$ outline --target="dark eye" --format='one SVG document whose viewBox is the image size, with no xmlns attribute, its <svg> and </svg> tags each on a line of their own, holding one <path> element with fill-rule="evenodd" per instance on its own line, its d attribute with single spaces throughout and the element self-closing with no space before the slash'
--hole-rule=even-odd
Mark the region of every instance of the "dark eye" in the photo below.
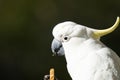
<svg viewBox="0 0 120 80">
<path fill-rule="evenodd" d="M 68 36 L 64 36 L 63 38 L 63 42 L 64 40 L 65 42 L 69 40 L 71 38 Z"/>
<path fill-rule="evenodd" d="M 64 40 L 68 40 L 68 37 L 66 36 L 65 35 Z"/>
</svg>

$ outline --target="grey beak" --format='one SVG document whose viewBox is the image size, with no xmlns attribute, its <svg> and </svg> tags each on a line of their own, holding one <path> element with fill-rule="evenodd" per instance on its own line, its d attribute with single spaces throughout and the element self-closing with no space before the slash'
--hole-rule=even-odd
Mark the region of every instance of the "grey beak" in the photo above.
<svg viewBox="0 0 120 80">
<path fill-rule="evenodd" d="M 56 55 L 60 56 L 64 55 L 64 50 L 61 42 L 55 39 L 53 39 L 51 47 L 52 51 L 54 54 L 52 55 Z"/>
</svg>

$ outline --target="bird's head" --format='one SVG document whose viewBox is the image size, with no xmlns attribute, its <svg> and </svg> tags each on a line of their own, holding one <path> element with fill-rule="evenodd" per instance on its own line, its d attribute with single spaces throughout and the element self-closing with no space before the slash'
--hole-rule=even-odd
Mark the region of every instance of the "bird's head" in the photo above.
<svg viewBox="0 0 120 80">
<path fill-rule="evenodd" d="M 78 44 L 79 44 L 85 40 L 90 39 L 88 38 L 92 38 L 98 40 L 99 40 L 99 38 L 110 33 L 116 29 L 119 24 L 120 21 L 118 16 L 117 19 L 114 25 L 111 27 L 107 29 L 101 30 L 94 29 L 86 27 L 87 26 L 80 25 L 76 23 L 69 21 L 57 24 L 53 29 L 53 32 L 52 33 L 54 37 L 54 40 L 52 42 L 52 46 L 51 44 L 52 51 L 54 54 L 55 55 L 60 55 L 58 56 L 63 55 L 64 55 L 64 49 L 63 44 L 69 43 Z"/>
</svg>

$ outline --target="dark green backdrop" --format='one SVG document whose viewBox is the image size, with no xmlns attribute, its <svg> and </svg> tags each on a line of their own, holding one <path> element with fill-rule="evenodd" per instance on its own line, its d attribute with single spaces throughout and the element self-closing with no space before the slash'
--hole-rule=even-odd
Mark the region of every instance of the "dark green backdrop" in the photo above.
<svg viewBox="0 0 120 80">
<path fill-rule="evenodd" d="M 117 16 L 120 16 L 120 0 L 0 0 L 0 53 L 0 75 L 2 76 L 0 80 L 42 80 L 42 79 L 44 75 L 49 73 L 49 68 L 54 67 L 56 71 L 56 75 L 59 79 L 60 80 L 71 80 L 67 72 L 66 66 L 66 62 L 64 58 L 65 57 L 52 57 L 51 46 L 51 42 L 53 38 L 52 33 L 52 28 L 58 23 L 69 20 L 90 27 L 100 29 L 107 28 L 111 26 L 115 21 Z M 120 28 L 117 28 L 114 32 L 106 36 L 101 39 L 106 45 L 113 49 L 116 53 L 120 55 Z"/>
</svg>

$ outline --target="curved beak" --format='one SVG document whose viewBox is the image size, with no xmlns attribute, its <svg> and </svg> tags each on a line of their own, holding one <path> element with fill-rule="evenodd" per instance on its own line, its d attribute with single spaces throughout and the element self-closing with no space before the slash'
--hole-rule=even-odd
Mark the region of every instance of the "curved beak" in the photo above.
<svg viewBox="0 0 120 80">
<path fill-rule="evenodd" d="M 61 42 L 55 39 L 54 38 L 51 45 L 52 53 L 53 51 L 53 56 L 56 55 L 60 56 L 64 55 L 64 49 Z"/>
</svg>

